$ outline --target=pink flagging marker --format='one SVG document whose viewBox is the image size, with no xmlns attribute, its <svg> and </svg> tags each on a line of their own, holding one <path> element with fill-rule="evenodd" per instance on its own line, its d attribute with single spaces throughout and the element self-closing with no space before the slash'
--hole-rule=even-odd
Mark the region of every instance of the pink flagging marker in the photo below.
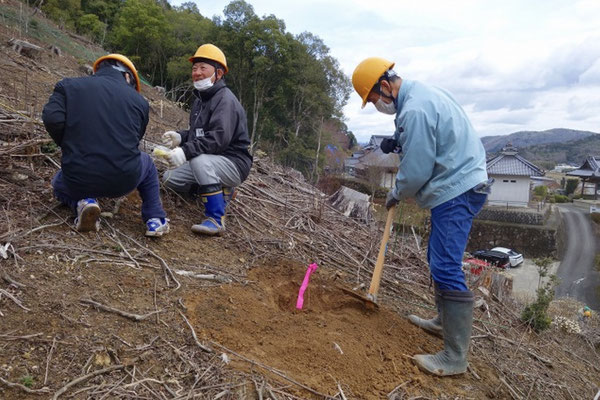
<svg viewBox="0 0 600 400">
<path fill-rule="evenodd" d="M 298 309 L 302 309 L 303 307 L 304 297 L 304 293 L 309 283 L 310 276 L 318 267 L 319 266 L 315 263 L 311 263 L 308 267 L 301 286 L 299 290 L 296 307 Z"/>
</svg>

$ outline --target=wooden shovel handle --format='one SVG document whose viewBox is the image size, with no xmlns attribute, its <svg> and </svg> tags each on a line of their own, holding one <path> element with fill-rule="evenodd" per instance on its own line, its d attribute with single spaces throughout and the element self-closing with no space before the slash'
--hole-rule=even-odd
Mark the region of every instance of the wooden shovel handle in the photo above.
<svg viewBox="0 0 600 400">
<path fill-rule="evenodd" d="M 388 211 L 387 218 L 384 230 L 384 233 L 381 241 L 378 255 L 371 282 L 370 287 L 368 293 L 372 299 L 372 301 L 376 299 L 379 288 L 385 257 L 387 243 L 389 239 L 391 231 L 392 224 L 394 219 L 396 206 L 392 206 Z"/>
</svg>

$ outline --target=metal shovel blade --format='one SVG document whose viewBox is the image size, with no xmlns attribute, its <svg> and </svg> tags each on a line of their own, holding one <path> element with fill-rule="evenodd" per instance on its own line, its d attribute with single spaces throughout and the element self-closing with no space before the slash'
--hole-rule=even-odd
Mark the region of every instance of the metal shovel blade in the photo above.
<svg viewBox="0 0 600 400">
<path fill-rule="evenodd" d="M 345 293 L 351 296 L 360 300 L 364 303 L 367 308 L 372 309 L 377 309 L 380 307 L 379 306 L 376 302 L 376 298 L 370 298 L 373 296 L 369 295 L 366 295 L 366 296 L 359 293 L 350 289 L 342 287 L 339 288 Z"/>
</svg>

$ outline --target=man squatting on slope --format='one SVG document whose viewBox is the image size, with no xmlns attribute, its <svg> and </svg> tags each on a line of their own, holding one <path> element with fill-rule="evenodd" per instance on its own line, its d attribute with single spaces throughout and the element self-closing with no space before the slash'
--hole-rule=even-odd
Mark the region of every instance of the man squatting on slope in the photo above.
<svg viewBox="0 0 600 400">
<path fill-rule="evenodd" d="M 99 226 L 100 207 L 97 202 L 96 197 L 118 198 L 125 195 L 137 188 L 142 199 L 142 218 L 146 225 L 146 236 L 161 236 L 169 231 L 169 224 L 160 200 L 158 172 L 150 156 L 138 149 L 139 143 L 145 133 L 149 118 L 149 104 L 140 93 L 140 81 L 134 65 L 127 57 L 119 54 L 110 54 L 97 59 L 93 65 L 94 75 L 88 77 L 66 78 L 57 83 L 49 100 L 43 109 L 42 118 L 47 131 L 62 151 L 61 168 L 52 180 L 55 195 L 60 201 L 69 206 L 78 214 L 75 223 L 77 231 L 97 230 Z"/>
<path fill-rule="evenodd" d="M 202 222 L 191 227 L 192 232 L 208 235 L 218 235 L 225 231 L 224 217 L 227 203 L 233 198 L 234 188 L 239 185 L 247 178 L 253 161 L 249 149 L 250 143 L 245 112 L 239 101 L 226 85 L 223 77 L 228 71 L 225 55 L 220 49 L 211 44 L 204 44 L 198 48 L 195 54 L 189 59 L 192 64 L 192 76 L 195 99 L 190 113 L 189 128 L 181 131 L 168 131 L 163 134 L 164 141 L 173 149 L 168 153 L 167 158 L 171 166 L 175 168 L 166 172 L 163 179 L 167 186 L 179 192 L 195 194 L 200 194 L 205 207 L 205 218 Z"/>
</svg>

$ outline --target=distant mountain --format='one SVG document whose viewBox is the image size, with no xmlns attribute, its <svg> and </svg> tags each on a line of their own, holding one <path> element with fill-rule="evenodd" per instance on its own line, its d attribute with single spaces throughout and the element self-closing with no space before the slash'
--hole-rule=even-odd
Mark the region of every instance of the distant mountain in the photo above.
<svg viewBox="0 0 600 400">
<path fill-rule="evenodd" d="M 597 133 L 588 131 L 582 131 L 567 129 L 557 128 L 544 131 L 522 131 L 513 133 L 508 135 L 496 136 L 490 136 L 482 137 L 481 139 L 485 148 L 487 153 L 497 153 L 509 142 L 518 149 L 521 155 L 524 148 L 539 145 L 561 144 L 560 146 L 567 143 L 584 139 L 595 135 L 600 137 Z"/>
<path fill-rule="evenodd" d="M 562 143 L 557 143 L 537 145 L 518 149 L 520 155 L 524 157 L 528 160 L 535 163 L 545 162 L 549 162 L 554 164 L 565 163 L 576 165 L 582 165 L 585 160 L 588 156 L 600 156 L 600 134 L 593 134 L 579 140 L 574 140 Z"/>
</svg>

